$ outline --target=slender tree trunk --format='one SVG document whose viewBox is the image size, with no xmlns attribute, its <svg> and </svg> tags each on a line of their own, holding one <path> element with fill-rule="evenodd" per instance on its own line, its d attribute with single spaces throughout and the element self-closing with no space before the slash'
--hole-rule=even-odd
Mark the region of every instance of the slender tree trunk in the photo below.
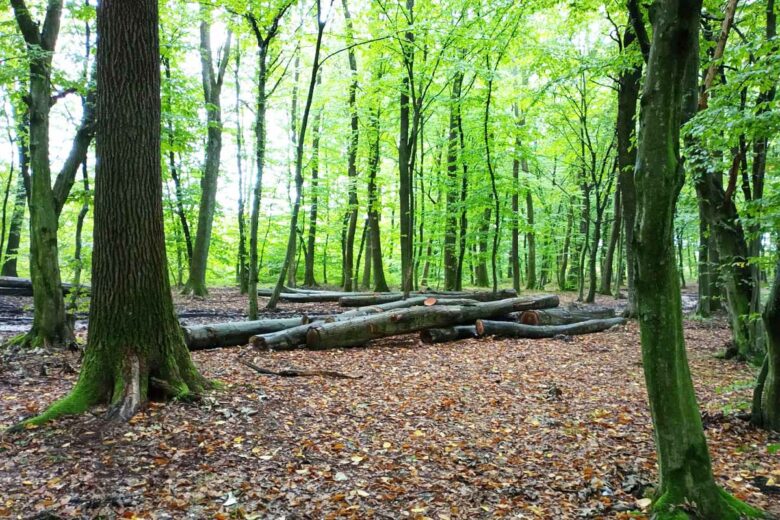
<svg viewBox="0 0 780 520">
<path fill-rule="evenodd" d="M 207 134 L 206 153 L 201 183 L 201 196 L 198 217 L 198 222 L 188 281 L 185 285 L 184 292 L 204 297 L 208 292 L 206 286 L 206 274 L 213 222 L 216 208 L 216 198 L 222 143 L 221 94 L 225 71 L 230 57 L 231 33 L 228 33 L 223 55 L 218 57 L 215 70 L 210 40 L 211 26 L 209 7 L 201 6 L 201 13 L 203 19 L 200 24 L 200 51 L 202 74 L 202 82 L 207 118 Z"/>
<path fill-rule="evenodd" d="M 446 204 L 445 213 L 444 250 L 445 290 L 455 290 L 457 285 L 458 269 L 458 246 L 457 242 L 458 226 L 458 213 L 463 210 L 459 206 L 458 165 L 459 134 L 458 119 L 460 112 L 460 101 L 463 78 L 463 71 L 457 70 L 453 78 L 451 90 L 449 124 L 449 130 L 447 148 Z"/>
<path fill-rule="evenodd" d="M 98 95 L 97 168 L 92 293 L 88 343 L 79 379 L 72 391 L 31 422 L 40 423 L 63 415 L 83 412 L 93 405 L 108 402 L 110 416 L 123 420 L 128 419 L 153 396 L 182 397 L 202 391 L 208 384 L 193 365 L 174 311 L 167 274 L 163 223 L 160 154 L 160 80 L 157 1 L 147 0 L 132 3 L 114 0 L 104 0 L 99 4 L 97 22 L 99 41 L 97 56 L 98 83 L 102 86 Z"/>
<path fill-rule="evenodd" d="M 399 156 L 399 192 L 401 263 L 401 287 L 404 294 L 408 294 L 412 289 L 414 234 L 412 207 L 413 171 L 415 130 L 410 119 L 412 108 L 412 101 L 410 97 L 411 83 L 414 79 L 414 33 L 409 29 L 404 35 L 402 50 L 405 73 L 402 80 L 400 95 L 400 119 L 398 152 Z M 415 0 L 406 0 L 407 15 L 411 28 L 413 25 Z"/>
<path fill-rule="evenodd" d="M 28 46 L 29 70 L 29 150 L 31 177 L 30 208 L 30 226 L 31 236 L 30 267 L 34 296 L 34 315 L 31 332 L 15 340 L 21 345 L 55 347 L 72 344 L 75 340 L 67 320 L 58 262 L 57 221 L 57 206 L 52 186 L 49 159 L 49 116 L 51 105 L 51 63 L 59 30 L 62 2 L 57 0 L 48 0 L 45 21 L 40 32 L 23 0 L 13 0 L 11 4 L 20 30 Z"/>
<path fill-rule="evenodd" d="M 487 168 L 491 184 L 491 188 L 494 216 L 493 236 L 491 254 L 491 267 L 493 291 L 498 292 L 497 255 L 500 236 L 500 202 L 497 189 L 496 180 L 496 176 L 491 158 L 489 123 L 491 102 L 493 89 L 493 75 L 490 74 L 487 84 L 487 92 L 484 119 L 484 133 L 486 160 Z M 488 68 L 491 69 L 489 54 L 486 59 Z"/>
<path fill-rule="evenodd" d="M 322 107 L 320 107 L 315 115 L 313 127 L 312 156 L 310 165 L 311 173 L 311 186 L 309 222 L 305 255 L 304 281 L 304 285 L 308 287 L 314 287 L 317 285 L 314 274 L 314 267 L 318 210 L 319 186 L 319 167 L 320 135 L 322 123 Z M 317 86 L 321 85 L 321 71 L 317 79 Z"/>
<path fill-rule="evenodd" d="M 528 259 L 526 265 L 526 274 L 527 282 L 526 287 L 529 289 L 536 289 L 537 284 L 536 275 L 536 249 L 535 234 L 533 229 L 534 223 L 534 215 L 533 198 L 530 189 L 527 189 L 525 197 L 526 201 L 526 216 L 528 228 L 526 235 Z M 528 169 L 524 164 L 524 172 Z"/>
<path fill-rule="evenodd" d="M 613 263 L 620 236 L 621 220 L 622 215 L 621 200 L 621 189 L 619 184 L 614 194 L 613 216 L 613 220 L 610 232 L 609 243 L 604 261 L 601 277 L 601 285 L 599 291 L 602 294 L 608 295 L 612 293 Z"/>
<path fill-rule="evenodd" d="M 348 200 L 349 204 L 348 219 L 344 244 L 343 271 L 343 291 L 352 291 L 354 244 L 358 213 L 357 182 L 357 156 L 359 141 L 359 120 L 356 102 L 356 96 L 358 88 L 358 75 L 356 59 L 354 48 L 350 47 L 347 52 L 352 80 L 350 84 L 348 101 L 350 113 L 350 138 L 347 153 L 349 188 Z M 342 0 L 342 4 L 346 23 L 347 46 L 354 45 L 354 34 L 352 21 L 348 6 L 348 0 Z"/>
<path fill-rule="evenodd" d="M 18 277 L 17 260 L 23 222 L 26 208 L 27 192 L 25 185 L 25 175 L 23 170 L 29 168 L 26 159 L 26 152 L 19 154 L 20 159 L 19 170 L 16 183 L 14 201 L 8 233 L 8 237 L 4 253 L 2 267 L 0 270 L 0 276 Z M 20 142 L 18 145 L 20 150 L 27 147 Z M 21 141 L 20 137 L 16 138 Z"/>
<path fill-rule="evenodd" d="M 307 126 L 320 65 L 319 59 L 326 20 L 322 18 L 321 6 L 318 0 L 317 5 L 317 35 L 311 74 L 306 101 L 302 117 L 296 152 L 295 176 L 296 192 L 292 213 L 288 238 L 287 254 L 283 263 L 272 295 L 267 305 L 267 309 L 275 309 L 295 252 L 296 237 L 301 200 L 301 194 L 303 182 L 302 172 L 303 166 L 303 151 Z"/>
<path fill-rule="evenodd" d="M 673 217 L 676 203 L 684 177 L 679 151 L 680 141 L 681 111 L 686 71 L 697 69 L 700 0 L 660 0 L 655 4 L 653 38 L 643 96 L 636 176 L 637 214 L 635 235 L 636 287 L 644 370 L 655 434 L 659 464 L 660 486 L 652 510 L 661 518 L 739 519 L 742 514 L 757 513 L 720 489 L 715 482 L 687 360 L 684 342 L 679 278 L 674 260 Z"/>
<path fill-rule="evenodd" d="M 459 254 L 455 290 L 462 290 L 463 284 L 463 271 L 467 247 L 467 237 L 468 215 L 467 209 L 468 187 L 468 165 L 465 159 L 465 138 L 462 121 L 462 114 L 459 109 L 457 116 L 458 135 L 460 147 L 460 154 L 463 173 L 462 171 L 460 198 L 460 223 L 458 231 Z"/>
<path fill-rule="evenodd" d="M 558 272 L 558 286 L 561 291 L 567 290 L 567 273 L 569 258 L 569 251 L 571 243 L 571 238 L 573 230 L 574 214 L 574 208 L 570 203 L 567 215 L 566 231 L 565 234 L 563 247 L 560 258 L 560 262 Z"/>
<path fill-rule="evenodd" d="M 241 123 L 242 114 L 241 105 L 240 70 L 241 54 L 241 46 L 239 41 L 236 45 L 234 64 L 234 78 L 236 99 L 235 104 L 236 130 L 236 163 L 238 175 L 239 187 L 238 210 L 237 220 L 238 220 L 239 235 L 238 256 L 237 260 L 238 264 L 237 277 L 241 294 L 246 294 L 248 290 L 249 271 L 246 247 L 246 233 L 244 187 L 243 156 L 243 131 Z"/>
<path fill-rule="evenodd" d="M 368 171 L 368 233 L 367 240 L 371 245 L 370 257 L 372 258 L 375 284 L 373 289 L 377 292 L 385 292 L 389 290 L 384 273 L 381 240 L 379 224 L 380 209 L 379 194 L 376 183 L 376 178 L 380 164 L 381 114 L 379 108 L 374 108 L 371 118 L 373 140 L 370 145 Z M 367 250 L 366 255 L 370 255 Z"/>
</svg>

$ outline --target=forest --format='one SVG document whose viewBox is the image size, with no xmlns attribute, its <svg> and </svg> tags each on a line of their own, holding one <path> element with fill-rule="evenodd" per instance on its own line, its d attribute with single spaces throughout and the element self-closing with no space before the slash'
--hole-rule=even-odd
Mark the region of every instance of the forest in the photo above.
<svg viewBox="0 0 780 520">
<path fill-rule="evenodd" d="M 780 110 L 777 97 L 780 62 L 776 0 L 452 0 L 201 0 L 0 0 L 0 518 L 217 518 L 407 518 L 416 519 L 533 518 L 704 519 L 780 518 Z"/>
</svg>

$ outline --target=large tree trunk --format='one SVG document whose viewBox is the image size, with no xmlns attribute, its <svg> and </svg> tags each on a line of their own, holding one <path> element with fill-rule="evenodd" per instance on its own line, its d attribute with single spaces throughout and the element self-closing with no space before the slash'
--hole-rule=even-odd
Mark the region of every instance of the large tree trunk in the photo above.
<svg viewBox="0 0 780 520">
<path fill-rule="evenodd" d="M 192 363 L 174 312 L 168 279 L 163 224 L 160 154 L 160 80 L 157 1 L 147 0 L 131 3 L 115 0 L 103 0 L 98 7 L 97 25 L 99 38 L 97 57 L 98 82 L 101 86 L 97 102 L 98 123 L 96 153 L 95 220 L 92 280 L 93 284 L 88 342 L 79 380 L 73 390 L 32 422 L 39 423 L 67 414 L 79 413 L 96 404 L 109 403 L 111 417 L 127 420 L 154 394 L 169 397 L 182 397 L 201 392 L 208 384 Z"/>
<path fill-rule="evenodd" d="M 306 346 L 311 349 L 322 349 L 362 345 L 371 340 L 383 337 L 416 332 L 430 328 L 443 327 L 473 322 L 478 319 L 488 319 L 527 309 L 558 306 L 558 296 L 544 296 L 532 298 L 513 298 L 467 306 L 448 306 L 416 307 L 343 321 L 320 324 L 316 323 L 306 332 Z"/>
<path fill-rule="evenodd" d="M 186 344 L 190 351 L 234 346 L 247 344 L 252 336 L 280 331 L 308 323 L 308 319 L 302 317 L 297 318 L 269 319 L 265 320 L 209 324 L 183 327 L 183 332 Z"/>
<path fill-rule="evenodd" d="M 561 308 L 555 308 L 544 310 L 531 310 L 520 313 L 517 317 L 517 321 L 526 325 L 562 325 L 576 323 L 585 321 L 609 318 L 614 317 L 614 309 L 610 308 L 584 308 L 580 309 L 576 308 L 567 309 Z"/>
<path fill-rule="evenodd" d="M 357 182 L 357 156 L 359 141 L 359 120 L 356 102 L 356 96 L 358 88 L 358 75 L 356 57 L 354 49 L 354 33 L 352 19 L 348 7 L 348 0 L 342 0 L 344 14 L 346 26 L 346 42 L 348 46 L 348 58 L 352 80 L 349 87 L 350 135 L 347 153 L 347 170 L 349 181 L 348 209 L 347 226 L 344 247 L 343 267 L 342 271 L 343 281 L 343 289 L 350 292 L 353 288 L 354 250 L 354 245 L 358 213 Z"/>
<path fill-rule="evenodd" d="M 765 378 L 759 381 L 761 385 L 760 392 L 760 402 L 757 408 L 760 427 L 780 432 L 780 262 L 777 263 L 774 282 L 763 313 L 763 323 L 766 329 L 767 351 L 765 363 L 766 367 Z"/>
<path fill-rule="evenodd" d="M 636 175 L 637 215 L 634 239 L 636 268 L 635 277 L 644 369 L 659 460 L 660 483 L 653 510 L 661 518 L 690 518 L 694 516 L 713 520 L 738 519 L 744 513 L 757 513 L 723 491 L 715 482 L 687 360 L 684 341 L 679 278 L 676 267 L 673 237 L 673 217 L 679 192 L 685 180 L 679 154 L 681 115 L 684 90 L 691 88 L 686 81 L 698 67 L 698 36 L 701 0 L 659 0 L 654 7 L 653 41 L 642 99 L 641 125 Z M 690 514 L 686 512 L 693 503 L 696 509 Z"/>
<path fill-rule="evenodd" d="M 30 268 L 34 291 L 34 317 L 31 331 L 16 339 L 17 343 L 28 346 L 58 347 L 68 345 L 75 341 L 71 328 L 66 318 L 64 298 L 60 286 L 61 281 L 58 260 L 57 230 L 58 226 L 56 203 L 52 186 L 49 159 L 49 116 L 51 105 L 51 64 L 59 30 L 62 2 L 57 0 L 50 0 L 47 5 L 45 21 L 40 32 L 23 0 L 13 0 L 11 4 L 20 30 L 28 46 L 29 70 L 29 150 L 31 177 L 30 216 Z"/>
<path fill-rule="evenodd" d="M 617 317 L 618 318 L 596 319 L 561 325 L 528 325 L 519 323 L 502 321 L 477 320 L 475 327 L 478 337 L 493 336 L 515 338 L 527 338 L 532 339 L 551 338 L 561 335 L 579 335 L 600 332 L 625 323 L 625 318 Z"/>
<path fill-rule="evenodd" d="M 218 57 L 215 68 L 210 40 L 211 27 L 209 7 L 201 6 L 202 20 L 200 24 L 200 52 L 202 75 L 202 82 L 207 118 L 206 125 L 207 131 L 206 154 L 201 182 L 201 194 L 196 235 L 190 266 L 189 278 L 183 291 L 199 296 L 207 295 L 206 274 L 212 229 L 216 206 L 216 197 L 222 145 L 221 92 L 226 69 L 230 56 L 231 35 L 229 31 L 222 57 Z"/>
</svg>

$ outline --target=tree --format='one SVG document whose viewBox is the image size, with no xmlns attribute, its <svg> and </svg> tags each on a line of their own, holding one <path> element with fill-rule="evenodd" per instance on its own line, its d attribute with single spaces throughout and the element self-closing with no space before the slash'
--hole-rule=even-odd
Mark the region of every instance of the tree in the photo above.
<svg viewBox="0 0 780 520">
<path fill-rule="evenodd" d="M 216 61 L 216 70 L 211 45 L 211 11 L 203 4 L 201 8 L 200 37 L 200 51 L 203 92 L 207 116 L 207 134 L 206 153 L 201 181 L 201 196 L 195 241 L 190 262 L 189 278 L 183 292 L 201 296 L 207 294 L 206 282 L 205 278 L 214 217 L 222 144 L 221 92 L 227 65 L 229 61 L 232 33 L 228 31 L 226 43 Z"/>
<path fill-rule="evenodd" d="M 97 123 L 94 249 L 92 271 L 92 293 L 88 342 L 78 382 L 68 395 L 28 423 L 37 424 L 68 414 L 78 414 L 99 403 L 110 403 L 109 416 L 122 420 L 128 419 L 151 397 L 185 397 L 201 392 L 210 385 L 193 365 L 174 311 L 168 278 L 163 226 L 160 139 L 160 64 L 157 2 L 153 0 L 126 1 L 104 0 L 98 6 L 97 28 L 98 36 L 97 77 L 100 88 L 97 99 Z"/>
<path fill-rule="evenodd" d="M 31 179 L 30 185 L 31 275 L 34 290 L 34 317 L 31 331 L 15 340 L 21 345 L 56 347 L 67 345 L 75 341 L 71 327 L 66 317 L 58 260 L 57 237 L 57 206 L 52 188 L 49 158 L 49 114 L 52 103 L 51 70 L 52 58 L 59 33 L 62 4 L 62 0 L 49 0 L 42 29 L 33 19 L 24 0 L 11 0 L 17 24 L 26 42 L 29 65 L 29 94 L 26 98 Z"/>
<path fill-rule="evenodd" d="M 680 132 L 686 81 L 697 69 L 700 0 L 658 0 L 654 5 L 653 36 L 643 94 L 636 175 L 637 214 L 634 242 L 636 268 L 635 277 L 643 363 L 659 461 L 660 487 L 653 509 L 658 518 L 689 518 L 693 516 L 715 520 L 762 516 L 760 512 L 731 497 L 715 483 L 686 355 L 683 333 L 680 288 L 675 259 L 673 216 L 679 192 L 685 180 L 680 155 Z"/>
</svg>

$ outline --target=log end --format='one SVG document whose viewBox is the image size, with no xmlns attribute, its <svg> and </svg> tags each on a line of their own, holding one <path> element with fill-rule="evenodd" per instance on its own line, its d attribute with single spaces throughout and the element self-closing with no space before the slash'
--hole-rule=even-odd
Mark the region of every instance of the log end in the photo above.
<svg viewBox="0 0 780 520">
<path fill-rule="evenodd" d="M 435 343 L 433 336 L 430 330 L 431 329 L 425 329 L 420 332 L 420 340 L 424 343 L 428 344 L 432 344 Z"/>
<path fill-rule="evenodd" d="M 436 304 L 438 300 L 434 297 L 428 297 L 430 298 L 426 298 L 423 303 L 424 306 L 432 306 Z"/>
<path fill-rule="evenodd" d="M 319 347 L 320 343 L 320 333 L 318 327 L 310 327 L 306 333 L 306 346 L 309 348 L 315 349 Z"/>
<path fill-rule="evenodd" d="M 533 310 L 523 311 L 520 315 L 519 322 L 526 325 L 539 325 L 540 323 L 539 313 Z"/>
<path fill-rule="evenodd" d="M 484 320 L 478 319 L 475 323 L 475 329 L 478 337 L 482 337 L 484 335 L 485 331 L 485 327 L 483 321 Z"/>
<path fill-rule="evenodd" d="M 261 335 L 250 336 L 248 343 L 251 347 L 256 349 L 267 350 L 267 345 L 265 340 Z"/>
</svg>

